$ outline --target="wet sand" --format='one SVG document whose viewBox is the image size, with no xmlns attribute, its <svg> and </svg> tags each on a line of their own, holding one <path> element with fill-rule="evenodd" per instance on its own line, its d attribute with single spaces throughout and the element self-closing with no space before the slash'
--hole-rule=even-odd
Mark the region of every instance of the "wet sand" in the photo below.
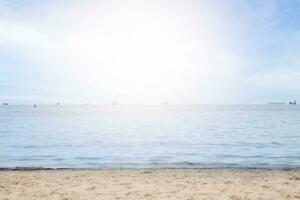
<svg viewBox="0 0 300 200">
<path fill-rule="evenodd" d="M 75 170 L 7 171 L 0 171 L 0 200 L 33 200 L 37 199 L 70 200 L 109 200 L 114 199 L 119 200 L 126 199 L 130 200 L 153 199 L 157 199 L 162 200 L 167 199 L 190 200 L 207 199 L 205 200 L 226 199 L 235 200 L 244 199 L 268 199 L 272 200 L 277 199 L 300 199 L 300 170 L 263 170 L 229 169 L 137 169 L 127 169 L 125 170 Z"/>
</svg>

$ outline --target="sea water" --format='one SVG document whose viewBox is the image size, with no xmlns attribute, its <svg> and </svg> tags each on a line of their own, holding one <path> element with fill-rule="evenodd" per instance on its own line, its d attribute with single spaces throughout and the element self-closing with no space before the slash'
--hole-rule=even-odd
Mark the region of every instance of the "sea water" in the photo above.
<svg viewBox="0 0 300 200">
<path fill-rule="evenodd" d="M 184 167 L 218 167 L 291 168 L 300 166 L 300 106 L 290 105 L 194 105 L 127 106 L 125 105 L 97 106 L 36 106 L 0 106 L 0 168 L 29 167 L 58 168 L 111 168 Z"/>
</svg>

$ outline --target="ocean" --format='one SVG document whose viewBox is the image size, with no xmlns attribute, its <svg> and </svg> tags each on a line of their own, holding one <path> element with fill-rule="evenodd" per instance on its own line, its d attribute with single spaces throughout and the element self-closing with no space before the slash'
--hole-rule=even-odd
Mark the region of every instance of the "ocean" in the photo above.
<svg viewBox="0 0 300 200">
<path fill-rule="evenodd" d="M 38 105 L 36 109 L 32 106 L 10 105 L 8 106 L 0 106 L 0 168 L 89 168 L 93 169 L 102 168 L 219 168 L 227 167 L 248 168 L 295 168 L 300 167 L 300 106 L 292 105 L 175 105 L 140 106 L 136 105 L 86 106 L 54 106 Z"/>
</svg>

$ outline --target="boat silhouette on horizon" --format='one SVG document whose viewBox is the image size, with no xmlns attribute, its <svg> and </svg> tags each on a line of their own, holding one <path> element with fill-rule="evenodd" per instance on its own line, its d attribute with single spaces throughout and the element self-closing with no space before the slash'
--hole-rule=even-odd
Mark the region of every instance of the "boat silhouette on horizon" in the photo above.
<svg viewBox="0 0 300 200">
<path fill-rule="evenodd" d="M 291 102 L 290 100 L 289 105 L 296 105 L 296 103 L 297 105 L 296 100 L 292 101 Z"/>
</svg>

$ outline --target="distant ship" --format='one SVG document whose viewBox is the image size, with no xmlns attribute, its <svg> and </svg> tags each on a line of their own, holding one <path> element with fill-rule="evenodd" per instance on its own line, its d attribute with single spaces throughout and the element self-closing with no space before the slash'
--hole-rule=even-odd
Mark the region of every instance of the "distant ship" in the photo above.
<svg viewBox="0 0 300 200">
<path fill-rule="evenodd" d="M 35 108 L 38 106 L 35 104 L 32 106 Z"/>
<path fill-rule="evenodd" d="M 289 102 L 290 105 L 296 105 L 296 100 Z"/>
<path fill-rule="evenodd" d="M 267 104 L 276 105 L 282 105 L 287 103 L 281 102 L 270 102 Z"/>
<path fill-rule="evenodd" d="M 9 104 L 5 102 L 1 104 L 4 106 L 7 106 Z"/>
</svg>

